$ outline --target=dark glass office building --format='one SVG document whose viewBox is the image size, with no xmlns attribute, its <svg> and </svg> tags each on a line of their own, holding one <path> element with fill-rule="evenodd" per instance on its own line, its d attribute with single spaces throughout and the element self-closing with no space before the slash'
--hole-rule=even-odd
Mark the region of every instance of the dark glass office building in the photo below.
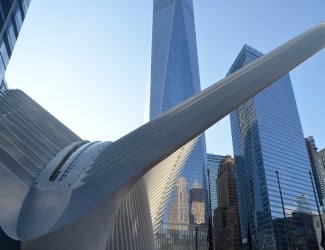
<svg viewBox="0 0 325 250">
<path fill-rule="evenodd" d="M 219 166 L 221 162 L 225 157 L 226 156 L 212 154 L 208 153 L 207 156 L 207 164 L 209 172 L 209 185 L 211 197 L 210 196 L 211 202 L 211 215 L 213 215 L 213 212 L 214 210 L 217 206 L 217 177 Z"/>
<path fill-rule="evenodd" d="M 316 238 L 312 223 L 311 216 L 316 210 L 313 190 L 309 172 L 311 170 L 299 116 L 289 74 L 277 80 L 274 84 L 246 102 L 230 114 L 232 135 L 236 169 L 242 242 L 245 249 L 314 249 Z M 237 70 L 261 56 L 261 53 L 249 46 L 245 45 L 229 70 L 229 74 Z"/>
<path fill-rule="evenodd" d="M 7 89 L 7 85 L 5 80 L 4 75 L 12 53 L 14 47 L 20 30 L 28 8 L 31 0 L 1 0 L 0 3 L 0 53 L 1 57 L 0 64 L 0 92 Z"/>
<path fill-rule="evenodd" d="M 152 46 L 151 71 L 150 108 L 150 119 L 152 120 L 189 97 L 200 91 L 200 84 L 194 18 L 192 0 L 154 0 L 153 11 Z M 204 219 L 201 223 L 207 223 L 208 208 L 207 197 L 207 182 L 206 175 L 207 171 L 206 160 L 206 149 L 204 135 L 202 135 L 191 142 L 175 153 L 177 156 L 170 158 L 170 161 L 166 163 L 171 171 L 165 183 L 156 188 L 165 191 L 161 196 L 160 207 L 153 216 L 153 223 L 175 223 L 181 219 L 169 212 L 171 206 L 175 207 L 173 196 L 175 193 L 174 189 L 177 179 L 181 178 L 186 186 L 186 194 L 189 195 L 190 189 L 195 185 L 202 187 L 204 191 L 204 196 L 202 202 L 204 205 Z M 183 218 L 181 221 L 190 222 L 189 218 L 193 213 L 189 203 L 188 205 L 187 218 Z M 187 206 L 184 205 L 181 209 L 185 211 Z M 169 218 L 175 218 L 175 221 L 169 221 Z M 152 176 L 157 176 L 160 174 L 156 173 Z M 156 189 L 152 185 L 151 189 Z"/>
</svg>

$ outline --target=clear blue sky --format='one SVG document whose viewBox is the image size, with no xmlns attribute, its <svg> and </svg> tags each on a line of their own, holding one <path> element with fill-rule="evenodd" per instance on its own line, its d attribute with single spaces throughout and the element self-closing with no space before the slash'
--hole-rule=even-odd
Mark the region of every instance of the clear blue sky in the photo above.
<svg viewBox="0 0 325 250">
<path fill-rule="evenodd" d="M 58 0 L 54 1 L 32 0 L 6 75 L 9 87 L 21 89 L 84 139 L 95 140 L 115 140 L 146 122 L 147 92 L 150 76 L 151 29 L 152 21 L 152 0 L 129 1 L 97 0 Z M 199 63 L 202 89 L 223 78 L 245 42 L 264 53 L 269 51 L 309 28 L 325 20 L 325 0 L 268 0 L 194 0 Z M 325 148 L 325 116 L 323 112 L 325 105 L 325 49 L 290 72 L 305 137 L 312 134 L 319 148 Z M 207 152 L 219 154 L 232 154 L 232 147 L 229 118 L 226 117 L 206 132 Z"/>
</svg>

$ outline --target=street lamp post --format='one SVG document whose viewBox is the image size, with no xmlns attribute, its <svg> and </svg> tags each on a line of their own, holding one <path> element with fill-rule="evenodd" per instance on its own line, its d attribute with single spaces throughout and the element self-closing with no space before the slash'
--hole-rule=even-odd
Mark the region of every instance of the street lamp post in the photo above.
<svg viewBox="0 0 325 250">
<path fill-rule="evenodd" d="M 277 179 L 278 183 L 279 191 L 281 202 L 284 219 L 284 221 L 287 237 L 288 249 L 291 249 L 292 244 L 291 243 L 290 234 L 288 226 L 287 221 L 285 210 L 283 199 L 281 187 L 279 178 L 279 174 L 277 170 L 276 171 Z"/>
</svg>

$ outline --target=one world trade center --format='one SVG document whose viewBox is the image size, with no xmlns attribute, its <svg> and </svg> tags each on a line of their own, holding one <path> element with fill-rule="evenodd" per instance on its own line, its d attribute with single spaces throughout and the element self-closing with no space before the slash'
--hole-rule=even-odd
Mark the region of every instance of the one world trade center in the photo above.
<svg viewBox="0 0 325 250">
<path fill-rule="evenodd" d="M 150 99 L 150 121 L 200 91 L 200 83 L 193 8 L 193 0 L 154 0 L 153 11 L 152 45 Z M 204 135 L 201 135 L 179 149 L 153 169 L 146 177 L 152 217 L 154 232 L 163 225 L 172 230 L 188 230 L 191 224 L 207 224 L 208 205 L 207 198 L 206 165 L 206 148 Z M 160 201 L 152 201 L 158 197 Z"/>
</svg>

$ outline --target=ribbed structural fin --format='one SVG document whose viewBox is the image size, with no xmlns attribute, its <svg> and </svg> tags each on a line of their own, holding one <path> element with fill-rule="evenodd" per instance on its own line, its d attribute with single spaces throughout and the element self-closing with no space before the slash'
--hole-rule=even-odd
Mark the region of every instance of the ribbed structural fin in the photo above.
<svg viewBox="0 0 325 250">
<path fill-rule="evenodd" d="M 21 181 L 27 183 L 33 179 L 52 157 L 63 148 L 73 142 L 82 140 L 72 132 L 29 97 L 19 90 L 7 90 L 0 98 L 0 162 L 13 174 Z"/>
<path fill-rule="evenodd" d="M 117 162 L 122 162 L 129 161 L 134 157 L 138 158 L 139 153 L 144 151 L 153 141 L 155 142 L 158 140 L 153 138 L 159 136 L 160 138 L 164 138 L 166 134 L 173 130 L 175 126 L 182 127 L 183 121 L 181 118 L 179 120 L 175 121 L 173 116 L 166 116 L 162 115 L 154 122 L 150 122 L 146 124 L 122 138 L 114 142 L 114 145 L 111 145 L 103 150 L 103 153 L 96 159 L 94 164 L 96 167 L 91 168 L 88 172 L 88 176 L 85 177 L 84 181 L 89 182 L 106 173 L 113 170 Z M 184 121 L 187 117 L 187 114 L 182 114 Z M 130 137 L 132 142 L 137 142 L 134 144 L 130 144 Z M 161 159 L 157 159 L 156 163 L 157 165 Z M 170 155 L 168 152 L 163 159 Z M 159 123 L 162 118 L 164 121 L 163 123 Z M 156 152 L 161 150 L 155 149 Z M 148 136 L 149 132 L 152 136 Z M 162 144 L 161 147 L 165 147 Z M 126 154 L 129 157 L 125 157 Z M 132 165 L 132 162 L 129 163 Z"/>
<path fill-rule="evenodd" d="M 123 201 L 117 213 L 114 218 L 114 223 L 112 231 L 108 238 L 107 250 L 150 250 L 154 249 L 153 233 L 146 187 L 144 182 L 140 179 L 132 188 Z"/>
<path fill-rule="evenodd" d="M 189 156 L 197 140 L 197 137 L 176 151 L 171 155 L 167 158 L 158 164 L 144 176 L 147 187 L 151 214 L 154 233 L 156 233 L 161 223 L 164 211 L 167 206 L 168 201 L 171 196 L 174 187 L 177 179 L 183 168 L 185 163 Z"/>
</svg>

